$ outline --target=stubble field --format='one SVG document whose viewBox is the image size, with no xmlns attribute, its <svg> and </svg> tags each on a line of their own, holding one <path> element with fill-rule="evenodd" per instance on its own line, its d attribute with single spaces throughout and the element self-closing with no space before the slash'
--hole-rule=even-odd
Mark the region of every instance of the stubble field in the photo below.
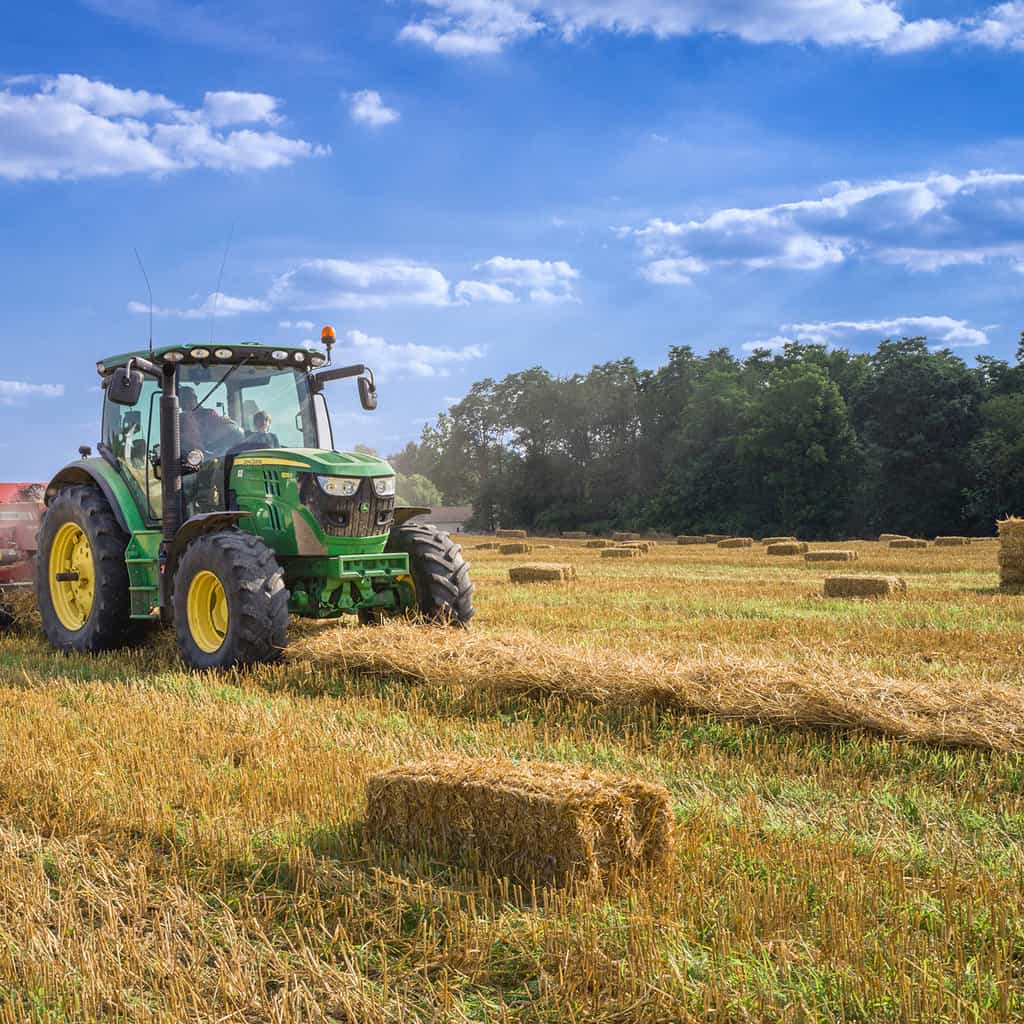
<svg viewBox="0 0 1024 1024">
<path fill-rule="evenodd" d="M 477 588 L 478 617 L 467 634 L 399 623 L 373 628 L 295 623 L 287 662 L 255 671 L 193 676 L 179 666 L 170 635 L 156 633 L 146 649 L 91 658 L 55 656 L 28 622 L 0 641 L 0 1022 L 585 1021 L 1000 1021 L 1024 1016 L 1024 599 L 997 591 L 996 544 L 894 551 L 869 542 L 816 545 L 857 549 L 859 561 L 832 567 L 751 550 L 660 544 L 640 560 L 610 560 L 574 541 L 510 558 L 466 539 Z M 542 760 L 634 774 L 668 787 L 678 824 L 672 870 L 611 892 L 528 890 L 401 851 L 368 848 L 363 837 L 365 779 L 379 768 L 443 753 Z M 902 574 L 909 593 L 878 601 L 823 599 L 821 580 L 830 571 Z M 576 582 L 512 586 L 506 570 L 528 559 L 575 563 Z"/>
</svg>

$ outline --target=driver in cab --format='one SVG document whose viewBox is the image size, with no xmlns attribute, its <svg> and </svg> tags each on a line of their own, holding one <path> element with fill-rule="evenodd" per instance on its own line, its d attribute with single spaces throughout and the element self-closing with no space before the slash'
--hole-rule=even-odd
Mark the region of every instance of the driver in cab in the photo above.
<svg viewBox="0 0 1024 1024">
<path fill-rule="evenodd" d="M 179 393 L 181 446 L 183 451 L 197 449 L 214 454 L 222 454 L 245 435 L 233 421 L 211 409 L 200 406 L 194 389 L 186 386 L 181 388 Z"/>
</svg>

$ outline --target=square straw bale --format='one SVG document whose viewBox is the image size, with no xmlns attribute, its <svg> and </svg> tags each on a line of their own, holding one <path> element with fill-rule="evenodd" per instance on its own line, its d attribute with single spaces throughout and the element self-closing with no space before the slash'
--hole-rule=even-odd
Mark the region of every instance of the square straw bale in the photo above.
<svg viewBox="0 0 1024 1024">
<path fill-rule="evenodd" d="M 525 539 L 528 535 L 526 530 L 520 529 L 497 529 L 495 533 L 496 538 L 508 539 Z"/>
<path fill-rule="evenodd" d="M 766 547 L 766 554 L 773 556 L 785 556 L 805 554 L 808 552 L 808 544 L 804 542 L 794 541 L 772 543 Z"/>
<path fill-rule="evenodd" d="M 576 578 L 576 570 L 573 565 L 562 563 L 529 563 L 509 568 L 509 578 L 512 583 L 557 582 L 571 580 Z"/>
<path fill-rule="evenodd" d="M 501 545 L 496 542 L 485 542 L 474 546 L 474 550 L 495 550 L 499 549 Z"/>
<path fill-rule="evenodd" d="M 368 840 L 423 852 L 432 857 L 505 876 L 525 884 L 533 882 L 560 886 L 575 881 L 604 881 L 667 866 L 671 857 L 673 821 L 669 794 L 663 787 L 640 780 L 557 764 L 512 762 L 502 759 L 441 757 L 428 761 L 403 765 L 372 775 L 367 784 L 366 832 Z"/>
<path fill-rule="evenodd" d="M 909 536 L 889 533 L 883 533 L 878 537 L 879 542 L 886 543 L 897 540 L 907 540 L 911 539 Z"/>
<path fill-rule="evenodd" d="M 1024 518 L 1010 517 L 998 522 L 999 540 L 999 548 L 998 561 L 1000 573 L 1000 586 L 1004 589 L 1018 589 L 1024 587 Z"/>
<path fill-rule="evenodd" d="M 621 531 L 613 531 L 611 535 L 612 540 L 620 542 L 629 541 L 638 541 L 641 539 L 641 535 L 635 532 Z"/>
<path fill-rule="evenodd" d="M 732 537 L 718 542 L 717 547 L 725 549 L 746 548 L 752 547 L 754 542 L 752 538 L 746 537 Z"/>
<path fill-rule="evenodd" d="M 899 539 L 888 542 L 889 549 L 925 549 L 929 546 L 927 541 L 922 539 Z"/>
<path fill-rule="evenodd" d="M 615 545 L 618 547 L 631 547 L 636 548 L 645 554 L 650 552 L 656 545 L 650 541 L 634 541 L 630 542 L 626 542 Z"/>
<path fill-rule="evenodd" d="M 605 558 L 640 558 L 644 553 L 640 548 L 631 546 L 623 546 L 605 547 L 601 552 L 600 557 Z"/>
<path fill-rule="evenodd" d="M 805 560 L 808 562 L 844 562 L 857 560 L 859 554 L 854 550 L 836 550 L 820 549 L 822 550 L 812 551 L 805 554 Z"/>
<path fill-rule="evenodd" d="M 939 536 L 935 538 L 934 543 L 936 547 L 947 547 L 968 546 L 972 543 L 972 538 L 959 536 Z"/>
<path fill-rule="evenodd" d="M 704 536 L 704 542 L 707 544 L 717 544 L 724 540 L 730 539 L 731 535 L 709 534 Z"/>
<path fill-rule="evenodd" d="M 580 531 L 563 531 L 561 535 L 563 539 L 570 540 L 582 540 L 587 539 L 588 535 L 586 532 Z"/>
<path fill-rule="evenodd" d="M 675 540 L 678 545 L 690 545 L 705 544 L 706 542 L 703 535 L 681 535 L 676 536 Z"/>
<path fill-rule="evenodd" d="M 505 543 L 499 546 L 499 552 L 504 555 L 521 554 L 529 553 L 532 549 L 532 545 L 522 542 Z"/>
<path fill-rule="evenodd" d="M 602 538 L 597 539 L 593 539 L 587 542 L 585 546 L 588 548 L 596 549 L 607 548 L 614 546 L 614 542 L 610 540 Z"/>
<path fill-rule="evenodd" d="M 765 545 L 769 545 L 779 543 L 796 543 L 800 540 L 794 536 L 779 536 L 777 537 L 766 537 L 760 542 Z"/>
<path fill-rule="evenodd" d="M 824 596 L 829 597 L 863 597 L 888 596 L 906 592 L 907 586 L 904 579 L 894 576 L 870 576 L 834 575 L 826 578 L 824 584 Z"/>
</svg>

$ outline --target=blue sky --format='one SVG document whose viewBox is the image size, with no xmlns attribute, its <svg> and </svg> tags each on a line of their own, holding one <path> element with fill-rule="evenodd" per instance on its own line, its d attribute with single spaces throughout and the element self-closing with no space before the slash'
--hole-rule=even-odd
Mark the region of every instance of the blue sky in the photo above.
<svg viewBox="0 0 1024 1024">
<path fill-rule="evenodd" d="M 331 393 L 338 442 L 396 450 L 477 379 L 540 364 L 562 374 L 625 355 L 655 367 L 674 343 L 736 350 L 796 337 L 867 350 L 882 336 L 923 333 L 971 358 L 982 352 L 1011 359 L 1024 318 L 1017 314 L 1024 277 L 1024 137 L 1019 82 L 1024 63 L 1024 0 L 993 4 L 927 0 L 365 0 L 358 2 L 235 0 L 56 0 L 45 5 L 10 5 L 0 43 L 0 311 L 0 479 L 44 479 L 99 434 L 95 360 L 147 342 L 146 290 L 132 250 L 140 249 L 154 288 L 157 343 L 206 340 L 224 242 L 233 236 L 214 323 L 216 339 L 303 342 L 328 322 L 337 326 L 343 357 L 377 368 L 382 400 L 376 414 L 359 412 L 353 389 L 338 384 Z"/>
</svg>

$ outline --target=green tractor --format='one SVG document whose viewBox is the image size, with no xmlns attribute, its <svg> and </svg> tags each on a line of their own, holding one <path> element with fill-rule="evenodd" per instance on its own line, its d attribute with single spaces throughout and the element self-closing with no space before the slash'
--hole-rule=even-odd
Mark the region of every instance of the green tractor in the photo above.
<svg viewBox="0 0 1024 1024">
<path fill-rule="evenodd" d="M 323 351 L 248 343 L 225 346 L 171 346 L 117 356 L 97 364 L 104 394 L 102 437 L 96 458 L 87 447 L 48 484 L 36 558 L 36 591 L 44 632 L 55 648 L 88 653 L 129 644 L 143 623 L 158 621 L 174 626 L 183 661 L 198 670 L 274 661 L 285 651 L 290 614 L 327 620 L 353 614 L 364 624 L 406 614 L 462 627 L 473 615 L 473 587 L 460 548 L 447 534 L 411 520 L 429 509 L 396 507 L 395 473 L 385 461 L 366 454 L 336 452 L 324 388 L 329 381 L 355 377 L 363 409 L 376 409 L 377 393 L 371 369 L 361 365 L 331 368 L 332 328 L 323 329 Z"/>
</svg>

